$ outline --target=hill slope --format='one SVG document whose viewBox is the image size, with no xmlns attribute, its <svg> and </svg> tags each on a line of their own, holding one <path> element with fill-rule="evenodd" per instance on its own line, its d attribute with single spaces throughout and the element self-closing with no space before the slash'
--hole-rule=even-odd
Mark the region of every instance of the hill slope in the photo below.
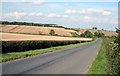
<svg viewBox="0 0 120 76">
<path fill-rule="evenodd" d="M 1 28 L 2 26 L 2 32 L 13 33 L 17 33 L 30 34 L 38 34 L 36 35 L 47 34 L 45 35 L 49 34 L 50 30 L 53 29 L 57 35 L 64 36 L 72 36 L 70 32 L 77 32 L 73 30 L 70 30 L 62 28 L 51 27 L 47 27 L 33 26 L 28 26 L 20 25 L 22 26 L 18 25 L 0 25 Z"/>
<path fill-rule="evenodd" d="M 77 32 L 75 30 L 65 29 L 65 28 L 51 27 L 46 27 L 36 26 L 32 26 L 18 25 L 0 25 L 0 28 L 2 28 L 1 32 L 10 33 L 15 33 L 28 34 L 43 35 L 48 35 L 51 29 L 52 29 L 56 32 L 54 33 L 60 36 L 72 36 L 71 33 L 72 32 Z M 106 35 L 104 36 L 114 36 L 112 35 L 117 36 L 117 33 L 112 31 L 99 30 L 102 32 Z M 90 32 L 94 34 L 94 33 L 98 31 L 98 30 L 89 30 Z"/>
<path fill-rule="evenodd" d="M 118 34 L 117 33 L 112 31 L 100 30 L 101 32 L 105 34 L 105 36 L 117 36 Z M 94 34 L 94 33 L 98 31 L 99 30 L 90 30 L 90 32 Z"/>
</svg>

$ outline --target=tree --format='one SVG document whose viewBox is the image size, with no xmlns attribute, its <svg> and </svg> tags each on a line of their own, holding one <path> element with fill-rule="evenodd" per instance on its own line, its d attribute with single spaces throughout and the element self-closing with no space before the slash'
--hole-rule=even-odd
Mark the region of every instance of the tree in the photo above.
<svg viewBox="0 0 120 76">
<path fill-rule="evenodd" d="M 98 37 L 103 37 L 104 35 L 105 34 L 100 31 L 98 31 Z"/>
<path fill-rule="evenodd" d="M 83 33 L 79 36 L 81 37 L 85 37 L 85 34 Z"/>
<path fill-rule="evenodd" d="M 74 37 L 79 37 L 79 35 L 75 32 L 71 32 L 71 35 Z"/>
<path fill-rule="evenodd" d="M 118 29 L 116 29 L 116 31 L 118 34 L 117 39 L 116 37 L 116 41 L 120 46 L 120 28 Z"/>
<path fill-rule="evenodd" d="M 85 31 L 84 35 L 85 33 L 85 37 L 92 38 L 94 37 L 92 33 L 91 32 L 87 30 L 88 31 Z"/>
<path fill-rule="evenodd" d="M 116 32 L 119 33 L 120 33 L 120 28 L 116 28 Z"/>
<path fill-rule="evenodd" d="M 93 30 L 96 28 L 92 27 Z"/>
<path fill-rule="evenodd" d="M 105 29 L 100 29 L 103 30 Z"/>
<path fill-rule="evenodd" d="M 94 36 L 98 37 L 102 37 L 106 35 L 100 31 L 97 32 L 96 33 L 95 31 Z"/>
<path fill-rule="evenodd" d="M 97 30 L 97 27 L 94 28 Z"/>
<path fill-rule="evenodd" d="M 55 32 L 52 28 L 49 33 L 49 35 L 50 35 L 54 36 L 55 34 Z"/>
<path fill-rule="evenodd" d="M 95 31 L 94 36 L 98 37 L 98 32 L 96 32 Z"/>
<path fill-rule="evenodd" d="M 93 27 L 91 28 L 97 30 L 97 27 Z"/>
</svg>

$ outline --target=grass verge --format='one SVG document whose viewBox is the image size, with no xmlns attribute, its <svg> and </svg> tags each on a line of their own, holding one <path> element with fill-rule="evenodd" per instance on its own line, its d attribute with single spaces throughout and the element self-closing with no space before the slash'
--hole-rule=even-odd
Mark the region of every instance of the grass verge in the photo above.
<svg viewBox="0 0 120 76">
<path fill-rule="evenodd" d="M 88 74 L 107 74 L 106 67 L 106 63 L 105 50 L 105 46 L 103 41 L 102 44 L 100 48 L 99 52 L 96 58 L 93 62 L 92 65 L 88 71 Z"/>
<path fill-rule="evenodd" d="M 44 49 L 32 50 L 24 52 L 16 52 L 10 53 L 2 54 L 2 58 L 0 58 L 1 59 L 3 60 L 0 60 L 0 61 L 5 62 L 14 60 L 22 58 L 25 58 L 30 56 L 42 54 L 55 51 L 61 50 L 67 48 L 71 48 L 84 45 L 87 44 L 93 43 L 97 41 L 97 38 L 96 40 L 89 42 L 82 43 L 74 44 L 67 45 L 63 46 L 52 47 Z"/>
</svg>

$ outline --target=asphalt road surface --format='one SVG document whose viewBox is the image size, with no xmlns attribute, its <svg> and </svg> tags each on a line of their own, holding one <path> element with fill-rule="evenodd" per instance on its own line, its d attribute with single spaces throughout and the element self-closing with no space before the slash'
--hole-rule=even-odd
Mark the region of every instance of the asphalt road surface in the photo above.
<svg viewBox="0 0 120 76">
<path fill-rule="evenodd" d="M 99 50 L 102 40 L 103 39 L 98 39 L 98 41 L 94 43 L 81 46 L 72 48 L 70 48 L 58 51 L 45 54 L 41 55 L 39 55 L 27 58 L 15 60 L 15 61 L 8 62 L 3 64 L 2 67 L 3 71 L 2 69 L 3 74 L 85 74 L 89 67 L 92 63 L 96 56 Z"/>
</svg>

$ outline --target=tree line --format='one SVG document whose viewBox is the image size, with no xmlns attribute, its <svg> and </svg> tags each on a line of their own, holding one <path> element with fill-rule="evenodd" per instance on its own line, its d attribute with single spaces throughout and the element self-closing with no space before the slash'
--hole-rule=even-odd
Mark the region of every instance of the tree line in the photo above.
<svg viewBox="0 0 120 76">
<path fill-rule="evenodd" d="M 4 25 L 21 25 L 32 26 L 36 26 L 49 27 L 54 27 L 65 28 L 63 26 L 59 26 L 56 24 L 46 24 L 38 23 L 34 23 L 30 22 L 32 23 L 28 22 L 19 22 L 13 21 L 15 22 L 4 21 L 0 21 L 1 24 Z"/>
<path fill-rule="evenodd" d="M 79 35 L 75 32 L 71 32 L 72 36 L 75 37 L 82 37 L 89 38 L 100 37 L 104 37 L 106 35 L 100 31 L 95 32 L 94 34 L 92 33 L 88 30 L 83 33 Z"/>
<path fill-rule="evenodd" d="M 72 28 L 70 28 L 62 26 L 55 24 L 48 24 L 38 23 L 26 22 L 19 22 L 13 21 L 15 22 L 4 21 L 0 21 L 0 24 L 5 25 L 20 25 L 31 26 L 35 26 L 48 27 L 54 27 L 67 29 L 72 30 L 78 31 L 78 29 Z"/>
</svg>

